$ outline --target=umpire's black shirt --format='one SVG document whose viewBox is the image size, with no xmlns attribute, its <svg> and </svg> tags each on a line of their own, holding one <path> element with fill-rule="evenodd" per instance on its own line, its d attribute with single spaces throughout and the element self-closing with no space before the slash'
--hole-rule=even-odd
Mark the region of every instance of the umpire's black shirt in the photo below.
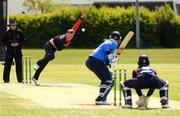
<svg viewBox="0 0 180 117">
<path fill-rule="evenodd" d="M 24 35 L 21 30 L 18 29 L 14 30 L 9 29 L 7 32 L 6 30 L 6 32 L 3 39 L 2 38 L 2 42 L 6 47 L 7 45 L 7 52 L 11 52 L 9 53 L 13 52 L 14 54 L 17 53 L 21 52 L 22 44 L 22 43 L 24 40 Z"/>
</svg>

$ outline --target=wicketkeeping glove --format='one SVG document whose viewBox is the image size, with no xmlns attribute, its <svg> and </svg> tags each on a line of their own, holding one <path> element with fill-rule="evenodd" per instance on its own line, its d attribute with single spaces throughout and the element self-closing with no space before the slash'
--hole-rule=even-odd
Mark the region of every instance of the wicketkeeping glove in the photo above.
<svg viewBox="0 0 180 117">
<path fill-rule="evenodd" d="M 146 97 L 143 93 L 143 95 L 139 97 L 139 98 L 136 102 L 136 103 L 138 107 L 139 108 L 144 107 L 145 102 L 146 98 Z"/>
</svg>

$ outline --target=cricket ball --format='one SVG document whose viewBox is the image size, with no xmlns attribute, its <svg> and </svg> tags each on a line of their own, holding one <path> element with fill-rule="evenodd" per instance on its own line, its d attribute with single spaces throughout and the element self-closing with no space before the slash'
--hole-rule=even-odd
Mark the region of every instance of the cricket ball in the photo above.
<svg viewBox="0 0 180 117">
<path fill-rule="evenodd" d="M 84 32 L 85 32 L 85 28 L 82 28 L 81 31 Z"/>
</svg>

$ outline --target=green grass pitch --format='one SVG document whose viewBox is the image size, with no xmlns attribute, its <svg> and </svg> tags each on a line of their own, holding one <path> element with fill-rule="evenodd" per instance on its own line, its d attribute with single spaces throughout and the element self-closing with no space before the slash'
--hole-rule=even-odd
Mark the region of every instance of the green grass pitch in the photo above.
<svg viewBox="0 0 180 117">
<path fill-rule="evenodd" d="M 45 107 L 35 104 L 30 100 L 25 99 L 8 93 L 5 91 L 0 92 L 0 116 L 5 117 L 3 116 L 10 117 L 88 117 L 108 117 L 131 116 L 180 116 L 180 109 L 172 109 L 164 110 L 160 109 L 144 110 L 130 109 L 114 108 L 110 109 L 92 108 L 49 108 Z M 99 81 L 94 74 L 87 69 L 85 65 L 85 61 L 89 54 L 94 50 L 88 49 L 66 49 L 60 52 L 56 52 L 55 56 L 56 56 L 54 60 L 50 62 L 42 73 L 40 77 L 40 83 L 77 83 L 90 85 L 98 87 Z M 156 69 L 159 76 L 160 77 L 169 81 L 170 86 L 169 90 L 169 97 L 173 100 L 180 101 L 180 95 L 179 91 L 180 87 L 180 77 L 179 79 L 180 73 L 180 49 L 126 49 L 123 53 L 119 58 L 119 67 L 127 69 L 127 78 L 131 78 L 131 73 L 134 68 L 137 67 L 137 62 L 139 55 L 143 54 L 147 54 L 150 59 L 150 66 L 155 69 Z M 25 56 L 31 56 L 32 60 L 32 67 L 38 59 L 44 57 L 44 50 L 24 49 L 22 54 Z M 17 82 L 16 78 L 15 69 L 13 65 L 11 73 L 11 83 L 15 83 Z M 1 74 L 1 79 L 3 72 L 3 67 L 1 64 L 0 68 Z M 155 95 L 154 93 L 153 96 L 159 97 L 158 91 L 155 91 Z M 31 73 L 34 73 L 33 69 Z M 36 95 L 35 93 L 31 96 Z"/>
</svg>

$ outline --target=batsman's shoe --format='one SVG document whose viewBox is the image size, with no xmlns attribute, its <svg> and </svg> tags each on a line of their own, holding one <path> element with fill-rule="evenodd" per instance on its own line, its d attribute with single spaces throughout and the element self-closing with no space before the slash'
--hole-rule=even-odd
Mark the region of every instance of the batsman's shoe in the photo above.
<svg viewBox="0 0 180 117">
<path fill-rule="evenodd" d="M 109 105 L 111 104 L 105 101 L 95 101 L 95 104 L 98 105 Z"/>
<path fill-rule="evenodd" d="M 121 107 L 123 108 L 132 109 L 132 105 L 126 104 Z"/>
<path fill-rule="evenodd" d="M 98 105 L 110 105 L 110 104 L 106 102 L 107 101 L 102 98 L 104 97 L 98 96 L 95 101 L 95 104 Z"/>
<path fill-rule="evenodd" d="M 34 78 L 32 78 L 33 81 L 36 86 L 40 86 L 40 85 L 36 79 Z"/>
<path fill-rule="evenodd" d="M 104 98 L 100 96 L 99 96 L 98 96 L 95 101 L 106 101 L 102 99 Z"/>
</svg>

